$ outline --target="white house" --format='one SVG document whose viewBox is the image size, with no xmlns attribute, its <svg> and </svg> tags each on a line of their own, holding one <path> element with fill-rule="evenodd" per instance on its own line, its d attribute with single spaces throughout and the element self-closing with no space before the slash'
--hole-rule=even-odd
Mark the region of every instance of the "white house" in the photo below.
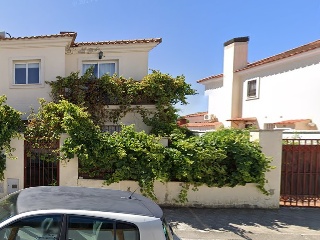
<svg viewBox="0 0 320 240">
<path fill-rule="evenodd" d="M 161 43 L 162 38 L 90 42 L 76 42 L 77 32 L 62 32 L 58 34 L 34 36 L 12 37 L 4 32 L 0 32 L 0 95 L 6 95 L 8 105 L 24 113 L 23 117 L 26 118 L 30 112 L 31 108 L 37 110 L 39 106 L 38 99 L 43 98 L 50 101 L 51 87 L 44 81 L 55 81 L 57 76 L 67 76 L 72 72 L 84 73 L 88 67 L 94 66 L 95 73 L 98 77 L 106 73 L 111 75 L 115 73 L 126 78 L 132 78 L 139 81 L 148 74 L 148 52 Z M 78 160 L 74 159 L 67 163 L 57 162 L 47 162 L 41 161 L 41 153 L 29 148 L 22 139 L 12 139 L 11 146 L 17 150 L 12 154 L 18 159 L 6 161 L 5 181 L 0 184 L 0 196 L 25 187 L 44 185 L 76 185 L 78 177 Z M 144 124 L 140 115 L 130 112 L 120 122 L 126 125 L 134 123 L 137 131 L 150 129 Z M 119 126 L 106 124 L 106 128 L 113 131 Z M 60 145 L 61 145 L 65 136 L 61 136 Z M 151 109 L 155 106 L 143 106 Z"/>
<path fill-rule="evenodd" d="M 223 123 L 226 127 L 230 126 L 239 128 L 250 127 L 261 129 L 287 128 L 299 130 L 318 130 L 320 125 L 320 114 L 316 104 L 320 102 L 320 40 L 315 41 L 261 60 L 252 63 L 248 63 L 248 47 L 249 37 L 238 37 L 230 40 L 224 43 L 224 52 L 223 73 L 207 77 L 200 80 L 197 82 L 205 86 L 205 93 L 208 97 L 208 114 L 216 117 L 218 121 Z"/>
</svg>

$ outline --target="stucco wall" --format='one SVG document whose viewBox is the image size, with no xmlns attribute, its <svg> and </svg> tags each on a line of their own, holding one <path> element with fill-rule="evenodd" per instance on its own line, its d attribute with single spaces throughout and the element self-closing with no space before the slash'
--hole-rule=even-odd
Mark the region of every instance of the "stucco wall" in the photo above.
<svg viewBox="0 0 320 240">
<path fill-rule="evenodd" d="M 129 112 L 122 118 L 121 118 L 117 124 L 121 124 L 128 125 L 134 124 L 135 130 L 138 131 L 144 131 L 147 133 L 149 133 L 151 129 L 151 127 L 146 125 L 143 121 L 142 117 L 141 116 L 138 112 L 134 111 L 133 112 Z M 155 110 L 155 107 L 150 105 L 145 105 L 144 108 L 152 112 L 153 111 Z M 112 125 L 115 123 L 110 122 L 106 122 L 106 125 Z M 111 109 L 117 108 L 117 106 L 109 106 L 110 110 Z"/>
<path fill-rule="evenodd" d="M 271 123 L 293 119 L 310 119 L 320 127 L 320 116 L 315 104 L 320 101 L 320 96 L 318 92 L 320 85 L 319 76 L 320 78 L 320 56 L 316 56 L 308 59 L 302 59 L 298 58 L 294 61 L 287 61 L 280 65 L 261 70 L 242 77 L 244 85 L 247 79 L 258 77 L 260 78 L 259 99 L 246 100 L 246 85 L 243 89 L 243 117 L 257 117 L 261 129 L 265 123 Z"/>
<path fill-rule="evenodd" d="M 73 72 L 79 71 L 82 75 L 82 61 L 116 61 L 118 63 L 118 67 L 117 71 L 118 75 L 127 78 L 132 78 L 135 80 L 140 80 L 148 74 L 148 51 L 132 52 L 127 52 L 122 49 L 112 48 L 108 49 L 102 49 L 104 56 L 101 60 L 98 59 L 98 54 L 99 53 L 95 52 L 91 54 L 79 53 L 75 53 L 71 55 L 66 55 L 66 67 L 65 65 L 67 75 Z M 127 51 L 131 51 L 128 48 Z"/>
<path fill-rule="evenodd" d="M 1 80 L 0 95 L 7 95 L 7 104 L 27 115 L 30 113 L 31 107 L 37 110 L 39 106 L 38 99 L 41 98 L 50 99 L 49 92 L 50 94 L 51 89 L 49 85 L 44 83 L 44 81 L 50 81 L 55 80 L 57 75 L 64 76 L 65 74 L 65 47 L 49 47 L 43 48 L 36 47 L 32 48 L 2 49 L 0 52 L 0 74 Z M 40 60 L 40 78 L 41 84 L 37 85 L 12 86 L 13 80 L 13 65 L 14 61 L 32 60 L 33 59 Z"/>
</svg>

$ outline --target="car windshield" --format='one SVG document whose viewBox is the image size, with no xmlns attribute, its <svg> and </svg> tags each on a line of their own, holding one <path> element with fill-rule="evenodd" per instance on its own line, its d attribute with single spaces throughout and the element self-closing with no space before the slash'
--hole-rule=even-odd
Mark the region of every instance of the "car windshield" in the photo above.
<svg viewBox="0 0 320 240">
<path fill-rule="evenodd" d="M 17 199 L 20 192 L 16 192 L 5 197 L 0 200 L 0 223 L 2 222 L 11 216 L 13 216 L 17 214 L 16 207 Z"/>
</svg>

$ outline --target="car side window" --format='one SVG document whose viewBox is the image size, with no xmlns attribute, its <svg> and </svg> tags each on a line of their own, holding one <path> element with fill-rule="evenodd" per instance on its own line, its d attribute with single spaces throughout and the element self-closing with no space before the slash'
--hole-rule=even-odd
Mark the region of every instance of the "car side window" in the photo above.
<svg viewBox="0 0 320 240">
<path fill-rule="evenodd" d="M 114 239 L 113 234 L 113 221 L 104 220 L 104 219 L 90 217 L 74 216 L 69 216 L 68 222 L 67 239 L 70 240 L 96 240 L 100 239 L 107 240 L 112 240 Z M 102 238 L 98 237 L 103 234 Z"/>
<path fill-rule="evenodd" d="M 72 240 L 139 240 L 139 230 L 134 224 L 119 222 L 112 220 L 101 218 L 90 217 L 80 216 L 69 216 L 68 219 L 67 240 Z"/>
<path fill-rule="evenodd" d="M 27 217 L 20 220 L 14 222 L 0 229 L 0 239 L 9 240 L 27 240 L 32 239 L 45 240 L 55 240 L 59 238 L 62 221 L 62 215 L 40 215 L 38 216 Z"/>
<path fill-rule="evenodd" d="M 134 224 L 119 222 L 117 222 L 116 225 L 116 239 L 119 240 L 139 240 L 139 232 L 138 228 Z"/>
</svg>

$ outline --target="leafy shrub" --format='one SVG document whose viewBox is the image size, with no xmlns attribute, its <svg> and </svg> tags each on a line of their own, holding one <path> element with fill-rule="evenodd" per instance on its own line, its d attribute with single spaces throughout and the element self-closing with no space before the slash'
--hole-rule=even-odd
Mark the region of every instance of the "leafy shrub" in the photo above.
<svg viewBox="0 0 320 240">
<path fill-rule="evenodd" d="M 20 112 L 5 104 L 6 100 L 6 96 L 0 96 L 0 180 L 4 180 L 4 174 L 6 158 L 7 156 L 10 158 L 15 158 L 12 154 L 13 148 L 11 148 L 10 143 L 11 139 L 15 137 L 19 137 L 20 135 L 19 133 L 22 129 L 21 113 Z"/>
</svg>

